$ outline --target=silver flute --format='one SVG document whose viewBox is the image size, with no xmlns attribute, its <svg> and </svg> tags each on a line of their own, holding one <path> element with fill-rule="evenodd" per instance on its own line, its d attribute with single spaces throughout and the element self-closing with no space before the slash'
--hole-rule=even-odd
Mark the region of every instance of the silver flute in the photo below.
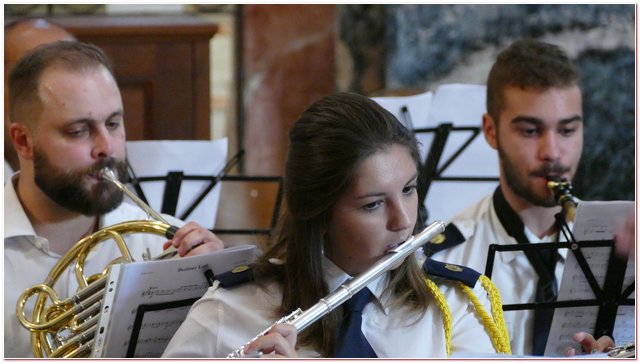
<svg viewBox="0 0 640 363">
<path fill-rule="evenodd" d="M 266 334 L 274 325 L 282 323 L 293 325 L 296 329 L 298 334 L 313 323 L 321 318 L 348 300 L 359 291 L 381 275 L 397 266 L 405 259 L 437 235 L 444 232 L 445 224 L 440 221 L 435 221 L 421 232 L 409 238 L 375 263 L 369 269 L 355 277 L 351 278 L 341 285 L 333 292 L 321 299 L 314 305 L 305 311 L 303 311 L 299 308 L 288 315 L 280 319 L 245 344 L 229 354 L 226 358 L 240 358 L 253 357 L 256 355 L 245 355 L 244 352 L 245 347 L 260 337 Z"/>
</svg>

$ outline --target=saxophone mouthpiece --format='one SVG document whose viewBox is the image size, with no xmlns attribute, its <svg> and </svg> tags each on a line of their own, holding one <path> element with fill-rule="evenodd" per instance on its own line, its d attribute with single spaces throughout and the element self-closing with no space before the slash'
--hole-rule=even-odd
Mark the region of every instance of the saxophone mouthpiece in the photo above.
<svg viewBox="0 0 640 363">
<path fill-rule="evenodd" d="M 562 207 L 565 217 L 569 220 L 575 220 L 575 209 L 577 205 L 577 200 L 573 194 L 573 189 L 570 181 L 564 178 L 561 179 L 551 175 L 548 179 L 547 186 L 551 191 L 553 193 L 556 204 Z"/>
</svg>

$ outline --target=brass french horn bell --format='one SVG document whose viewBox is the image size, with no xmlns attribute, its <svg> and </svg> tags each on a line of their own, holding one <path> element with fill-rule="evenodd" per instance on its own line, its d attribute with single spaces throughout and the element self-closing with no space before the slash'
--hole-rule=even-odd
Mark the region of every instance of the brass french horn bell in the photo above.
<svg viewBox="0 0 640 363">
<path fill-rule="evenodd" d="M 124 222 L 102 229 L 80 240 L 56 263 L 43 283 L 28 288 L 18 299 L 16 310 L 17 318 L 23 326 L 31 331 L 32 350 L 35 357 L 86 357 L 90 356 L 96 329 L 100 314 L 101 303 L 110 267 L 115 264 L 134 262 L 123 236 L 128 234 L 139 233 L 157 234 L 170 239 L 177 229 L 149 207 L 117 180 L 112 170 L 106 168 L 100 171 L 99 177 L 116 185 L 156 221 L 144 220 Z M 114 241 L 122 255 L 110 262 L 101 273 L 85 277 L 84 268 L 87 257 L 94 247 L 105 241 Z M 55 286 L 62 273 L 72 267 L 79 287 L 76 294 L 67 298 L 60 298 L 55 290 Z M 170 248 L 154 259 L 168 258 L 176 254 L 175 248 Z M 30 320 L 27 316 L 27 303 L 36 295 Z"/>
</svg>

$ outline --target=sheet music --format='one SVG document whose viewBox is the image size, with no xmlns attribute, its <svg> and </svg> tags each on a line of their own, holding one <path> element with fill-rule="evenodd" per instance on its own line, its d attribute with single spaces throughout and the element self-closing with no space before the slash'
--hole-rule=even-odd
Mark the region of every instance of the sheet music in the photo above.
<svg viewBox="0 0 640 363">
<path fill-rule="evenodd" d="M 584 201 L 579 203 L 574 224 L 573 233 L 577 241 L 609 240 L 613 238 L 616 225 L 625 219 L 635 208 L 634 203 L 629 201 L 589 202 Z M 594 332 L 598 310 L 597 306 L 584 307 L 556 308 L 544 356 L 564 356 L 564 352 L 568 347 L 581 348 L 571 338 L 577 331 Z M 558 301 L 595 299 L 596 297 L 588 283 L 573 253 L 568 253 L 559 292 Z M 619 306 L 614 327 L 614 338 L 617 343 L 622 344 L 635 340 L 635 306 Z M 604 285 L 611 247 L 594 247 L 581 249 L 600 287 Z M 635 256 L 631 255 L 627 264 L 623 285 L 623 289 L 635 282 Z"/>
<path fill-rule="evenodd" d="M 215 141 L 179 140 L 127 141 L 127 157 L 137 177 L 165 176 L 171 171 L 182 171 L 185 175 L 216 176 L 224 166 L 227 158 L 228 138 L 223 138 Z M 195 221 L 209 229 L 214 227 L 221 188 L 219 183 L 185 220 L 190 221 Z M 186 181 L 182 182 L 175 216 L 180 216 L 196 199 L 199 194 L 209 185 L 210 181 Z M 157 211 L 161 210 L 165 185 L 164 181 L 139 183 L 152 209 Z M 134 190 L 130 185 L 130 190 Z"/>
<path fill-rule="evenodd" d="M 423 93 L 409 96 L 387 97 L 377 97 L 371 98 L 388 111 L 392 113 L 400 122 L 405 123 L 405 116 L 402 112 L 403 107 L 406 107 L 410 117 L 413 128 L 418 128 L 433 127 L 433 125 L 428 122 L 428 116 L 433 96 L 432 92 L 428 91 Z"/>
<path fill-rule="evenodd" d="M 115 287 L 110 285 L 112 296 L 105 295 L 105 301 L 113 300 L 109 310 L 103 313 L 110 315 L 104 319 L 107 327 L 102 334 L 97 334 L 96 340 L 101 346 L 94 347 L 94 357 L 125 358 L 127 351 L 139 305 L 166 303 L 201 297 L 209 286 L 203 271 L 210 268 L 216 274 L 228 271 L 237 266 L 250 263 L 254 259 L 256 252 L 256 245 L 241 245 L 228 248 L 212 253 L 195 256 L 165 260 L 138 262 L 113 266 L 110 279 L 117 282 Z M 136 353 L 148 357 L 161 355 L 173 334 L 185 317 L 188 309 L 177 308 L 170 310 L 164 309 L 158 312 L 146 312 L 144 316 L 143 327 L 140 331 L 136 347 L 140 344 L 141 350 L 136 349 Z"/>
<path fill-rule="evenodd" d="M 429 117 L 429 124 L 434 127 L 447 122 L 452 123 L 454 127 L 480 127 L 482 123 L 482 116 L 486 109 L 486 86 L 471 84 L 442 84 L 435 90 Z M 429 221 L 440 220 L 448 220 L 467 206 L 495 190 L 498 182 L 434 181 L 431 185 L 425 201 L 426 207 L 429 213 Z M 450 165 L 443 171 L 442 176 L 449 177 L 499 177 L 499 163 L 497 151 L 490 147 L 481 132 L 476 137 Z M 472 131 L 461 131 L 450 132 L 440 160 L 439 168 L 458 151 L 472 134 Z M 433 134 L 428 135 L 433 138 Z"/>
<path fill-rule="evenodd" d="M 403 122 L 402 107 L 406 106 L 411 116 L 414 129 L 427 128 L 435 128 L 444 123 L 452 123 L 454 127 L 481 127 L 483 114 L 486 110 L 486 85 L 452 83 L 439 85 L 434 91 L 410 96 L 388 97 L 377 97 L 373 99 Z M 434 181 L 431 185 L 425 201 L 429 221 L 440 220 L 448 220 L 472 203 L 496 189 L 497 181 L 482 182 L 456 181 Z M 441 175 L 447 177 L 482 177 L 497 178 L 499 174 L 499 166 L 497 150 L 491 149 L 481 132 L 447 168 Z M 458 130 L 449 134 L 439 162 L 438 169 L 458 151 L 471 135 L 472 131 Z M 434 138 L 434 132 L 416 132 L 419 143 L 421 158 L 425 160 Z"/>
<path fill-rule="evenodd" d="M 583 201 L 578 204 L 576 212 L 576 219 L 573 233 L 577 241 L 603 240 L 612 239 L 618 222 L 622 221 L 634 211 L 634 202 L 630 201 Z"/>
<path fill-rule="evenodd" d="M 482 115 L 486 109 L 486 85 L 464 84 L 458 84 L 454 83 L 439 85 L 435 91 L 429 115 L 429 123 L 432 127 L 447 122 L 453 123 L 456 126 L 480 126 L 482 123 Z"/>
<path fill-rule="evenodd" d="M 143 318 L 136 344 L 135 357 L 140 358 L 155 358 L 160 357 L 170 340 L 186 317 L 191 305 L 186 305 L 153 311 L 146 311 Z"/>
</svg>

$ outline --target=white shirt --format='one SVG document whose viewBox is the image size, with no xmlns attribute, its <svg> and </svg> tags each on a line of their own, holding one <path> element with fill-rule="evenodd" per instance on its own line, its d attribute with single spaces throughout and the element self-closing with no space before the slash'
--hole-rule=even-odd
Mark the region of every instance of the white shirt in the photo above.
<svg viewBox="0 0 640 363">
<path fill-rule="evenodd" d="M 14 172 L 10 164 L 5 159 L 4 162 L 4 181 L 5 185 L 10 179 L 11 181 L 11 176 L 12 176 Z"/>
<path fill-rule="evenodd" d="M 247 283 L 228 289 L 220 288 L 217 281 L 192 307 L 186 319 L 171 340 L 162 357 L 224 357 L 249 341 L 282 317 L 273 315 L 281 302 L 282 289 L 277 283 L 271 283 L 265 291 L 253 283 Z M 409 358 L 446 357 L 445 338 L 441 313 L 435 302 L 427 310 L 424 316 L 417 321 L 409 319 L 404 309 L 392 309 L 380 299 L 386 284 L 386 274 L 367 285 L 376 298 L 364 308 L 362 331 L 379 358 Z M 495 353 L 489 337 L 466 295 L 453 282 L 449 281 L 441 284 L 440 288 L 450 307 L 452 314 L 452 351 L 468 351 L 488 353 Z M 326 258 L 322 258 L 326 278 L 332 291 L 350 277 Z M 485 307 L 489 306 L 487 295 L 478 282 L 473 290 Z M 299 347 L 298 354 L 302 357 L 320 357 L 318 352 Z"/>
<path fill-rule="evenodd" d="M 485 274 L 489 244 L 495 244 L 504 245 L 517 244 L 516 240 L 509 235 L 499 220 L 496 214 L 491 193 L 453 218 L 450 222 L 456 225 L 466 240 L 461 244 L 434 254 L 436 260 L 467 266 Z M 521 303 L 530 303 L 534 301 L 538 277 L 523 251 L 506 251 L 496 252 L 491 279 L 500 291 L 503 305 Z M 505 311 L 504 316 L 510 339 L 512 353 L 516 355 L 532 355 L 533 333 L 533 310 Z M 525 234 L 530 243 L 552 242 L 556 241 L 556 234 L 540 239 L 525 227 Z M 558 283 L 561 281 L 567 249 L 559 249 L 560 262 L 556 264 L 555 273 Z"/>
<path fill-rule="evenodd" d="M 20 324 L 16 316 L 16 304 L 19 297 L 27 288 L 42 283 L 61 256 L 49 250 L 49 243 L 47 239 L 37 236 L 18 199 L 12 182 L 5 183 L 4 198 L 4 337 L 5 358 L 15 357 L 22 358 L 33 357 L 29 331 Z M 121 254 L 113 241 L 105 241 L 91 251 L 87 260 L 85 275 L 99 273 L 115 258 Z M 138 233 L 125 236 L 133 258 L 139 261 L 148 247 L 153 257 L 162 251 L 162 245 L 166 238 L 156 235 Z M 123 202 L 118 208 L 100 218 L 99 226 L 107 226 L 126 221 L 149 219 L 146 213 L 137 207 Z M 61 299 L 71 296 L 77 288 L 75 274 L 69 269 L 59 277 L 55 290 Z M 31 320 L 33 302 L 37 296 L 32 296 L 25 315 Z M 169 222 L 180 227 L 184 223 L 170 216 L 165 216 Z"/>
</svg>

